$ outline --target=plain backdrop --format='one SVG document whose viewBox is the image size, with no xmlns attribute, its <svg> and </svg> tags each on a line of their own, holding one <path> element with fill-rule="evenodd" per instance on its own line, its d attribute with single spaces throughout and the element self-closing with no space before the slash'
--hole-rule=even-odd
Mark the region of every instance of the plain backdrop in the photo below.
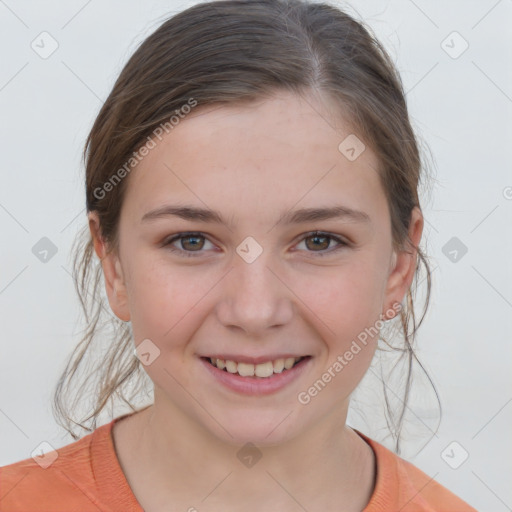
<svg viewBox="0 0 512 512">
<path fill-rule="evenodd" d="M 409 449 L 407 459 L 480 510 L 498 512 L 512 509 L 511 467 L 512 379 L 512 174 L 511 170 L 512 112 L 512 0 L 460 0 L 447 2 L 366 0 L 337 4 L 368 24 L 386 47 L 402 75 L 413 127 L 434 153 L 436 186 L 423 205 L 426 221 L 422 245 L 433 262 L 433 291 L 430 309 L 418 336 L 418 353 L 439 391 L 443 409 L 441 424 Z M 0 169 L 0 225 L 1 229 L 0 292 L 1 349 L 0 372 L 0 466 L 26 458 L 44 440 L 56 448 L 72 442 L 54 422 L 50 407 L 51 393 L 67 356 L 78 339 L 79 308 L 71 276 L 71 245 L 78 230 L 86 222 L 81 151 L 94 119 L 120 71 L 141 40 L 157 28 L 164 18 L 196 2 L 114 0 L 23 1 L 1 0 L 0 5 Z M 33 248 L 46 236 L 58 251 L 43 263 Z M 353 424 L 373 435 L 372 410 L 365 412 L 368 429 L 353 412 Z M 44 36 L 46 52 L 59 45 L 50 56 L 42 55 L 32 48 Z M 429 430 L 427 419 L 415 418 Z"/>
</svg>

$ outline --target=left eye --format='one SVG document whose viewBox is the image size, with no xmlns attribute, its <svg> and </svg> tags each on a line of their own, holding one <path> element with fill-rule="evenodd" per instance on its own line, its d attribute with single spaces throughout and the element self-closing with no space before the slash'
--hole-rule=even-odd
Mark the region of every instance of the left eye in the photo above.
<svg viewBox="0 0 512 512">
<path fill-rule="evenodd" d="M 164 242 L 163 246 L 167 247 L 172 252 L 178 253 L 186 257 L 194 257 L 200 255 L 206 241 L 211 244 L 202 233 L 180 233 Z M 336 236 L 326 233 L 315 231 L 305 235 L 301 241 L 305 242 L 307 248 L 321 248 L 322 252 L 314 250 L 309 252 L 313 252 L 320 257 L 337 251 L 349 245 L 348 243 Z M 332 240 L 338 243 L 338 246 L 326 252 L 326 250 Z M 173 247 L 173 243 L 181 240 L 181 248 Z M 307 243 L 308 239 L 312 239 L 312 243 Z"/>
<path fill-rule="evenodd" d="M 333 249 L 326 252 L 311 251 L 317 253 L 318 256 L 324 256 L 330 254 L 339 250 L 348 245 L 348 243 L 336 236 L 326 233 L 318 232 L 314 232 L 306 235 L 304 239 L 307 247 L 314 247 L 322 249 L 326 249 L 330 244 L 330 241 L 335 240 L 339 245 Z M 308 245 L 307 240 L 310 239 L 314 242 Z"/>
</svg>

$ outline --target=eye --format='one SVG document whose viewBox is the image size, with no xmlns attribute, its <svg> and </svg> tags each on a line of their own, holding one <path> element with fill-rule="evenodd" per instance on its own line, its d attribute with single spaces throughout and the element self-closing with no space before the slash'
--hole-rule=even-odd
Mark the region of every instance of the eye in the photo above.
<svg viewBox="0 0 512 512">
<path fill-rule="evenodd" d="M 180 256 L 191 257 L 199 256 L 204 245 L 205 236 L 201 233 L 191 232 L 186 233 L 180 233 L 164 242 L 163 246 L 169 249 L 171 252 L 180 253 Z M 177 241 L 181 241 L 181 248 L 172 247 L 172 244 Z"/>
<path fill-rule="evenodd" d="M 306 247 L 311 248 L 321 249 L 321 251 L 314 250 L 309 252 L 313 252 L 320 256 L 325 256 L 331 254 L 340 250 L 349 245 L 349 244 L 340 238 L 334 235 L 327 233 L 316 231 L 306 234 L 303 240 L 305 243 Z M 338 243 L 338 246 L 333 249 L 326 251 L 327 248 L 332 240 Z M 307 243 L 308 239 L 313 241 L 311 243 Z"/>
<path fill-rule="evenodd" d="M 167 248 L 172 252 L 177 253 L 181 256 L 188 257 L 193 257 L 200 256 L 205 245 L 205 241 L 211 244 L 203 234 L 199 232 L 187 232 L 185 233 L 180 233 L 172 237 L 163 243 L 163 246 Z M 306 252 L 312 252 L 319 256 L 324 256 L 339 251 L 350 244 L 335 235 L 318 231 L 314 231 L 306 234 L 302 239 L 305 243 L 307 248 L 312 250 Z M 326 251 L 333 239 L 339 245 L 333 249 Z M 181 243 L 179 248 L 173 245 L 176 241 Z M 308 240 L 313 240 L 309 244 Z"/>
</svg>

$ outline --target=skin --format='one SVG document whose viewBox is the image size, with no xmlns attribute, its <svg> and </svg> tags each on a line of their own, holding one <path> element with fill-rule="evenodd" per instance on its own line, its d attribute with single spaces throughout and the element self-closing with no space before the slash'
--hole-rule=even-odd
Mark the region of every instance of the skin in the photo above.
<svg viewBox="0 0 512 512">
<path fill-rule="evenodd" d="M 107 253 L 95 211 L 89 214 L 91 234 L 104 271 L 106 290 L 111 308 L 120 319 L 131 322 L 136 346 L 148 337 L 160 349 L 160 355 L 144 369 L 155 384 L 154 405 L 116 424 L 113 433 L 118 458 L 133 492 L 146 511 L 163 509 L 212 511 L 257 510 L 362 510 L 373 493 L 375 473 L 373 450 L 345 423 L 351 394 L 371 364 L 378 337 L 369 338 L 367 345 L 306 406 L 298 402 L 297 394 L 308 389 L 346 351 L 361 332 L 374 325 L 391 306 L 401 302 L 414 277 L 417 250 L 393 251 L 388 205 L 377 174 L 377 159 L 369 147 L 352 163 L 337 148 L 352 131 L 347 123 L 330 115 L 334 110 L 325 98 L 281 92 L 271 98 L 247 104 L 195 107 L 131 172 L 121 213 L 119 251 Z M 286 352 L 312 356 L 306 371 L 284 389 L 267 396 L 245 396 L 224 388 L 211 377 L 197 356 L 217 351 L 258 355 Z M 275 225 L 281 213 L 292 209 L 344 205 L 368 213 L 371 223 L 334 219 L 291 225 Z M 221 212 L 234 226 L 186 220 L 171 216 L 141 223 L 141 217 L 147 212 L 168 203 L 207 207 Z M 201 231 L 199 256 L 188 258 L 172 252 L 162 242 L 183 231 Z M 235 249 L 250 235 L 264 250 L 250 265 L 238 255 Z M 236 452 L 250 440 L 263 456 L 251 469 L 239 462 Z M 424 226 L 421 211 L 413 209 L 409 235 L 417 247 Z M 315 241 L 308 231 L 323 230 L 350 243 L 334 253 L 338 243 L 332 239 Z M 177 250 L 195 252 L 189 237 L 172 243 Z"/>
</svg>

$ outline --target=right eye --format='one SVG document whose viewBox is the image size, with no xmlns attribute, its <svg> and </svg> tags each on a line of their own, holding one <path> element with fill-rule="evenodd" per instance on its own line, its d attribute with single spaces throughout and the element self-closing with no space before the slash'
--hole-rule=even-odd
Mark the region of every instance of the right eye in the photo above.
<svg viewBox="0 0 512 512">
<path fill-rule="evenodd" d="M 206 239 L 203 233 L 196 232 L 183 232 L 176 235 L 164 242 L 163 247 L 167 248 L 172 252 L 184 257 L 194 257 L 199 256 L 202 252 L 201 250 L 204 246 L 204 242 L 200 239 Z M 172 244 L 177 241 L 181 241 L 181 248 L 174 247 Z"/>
</svg>

